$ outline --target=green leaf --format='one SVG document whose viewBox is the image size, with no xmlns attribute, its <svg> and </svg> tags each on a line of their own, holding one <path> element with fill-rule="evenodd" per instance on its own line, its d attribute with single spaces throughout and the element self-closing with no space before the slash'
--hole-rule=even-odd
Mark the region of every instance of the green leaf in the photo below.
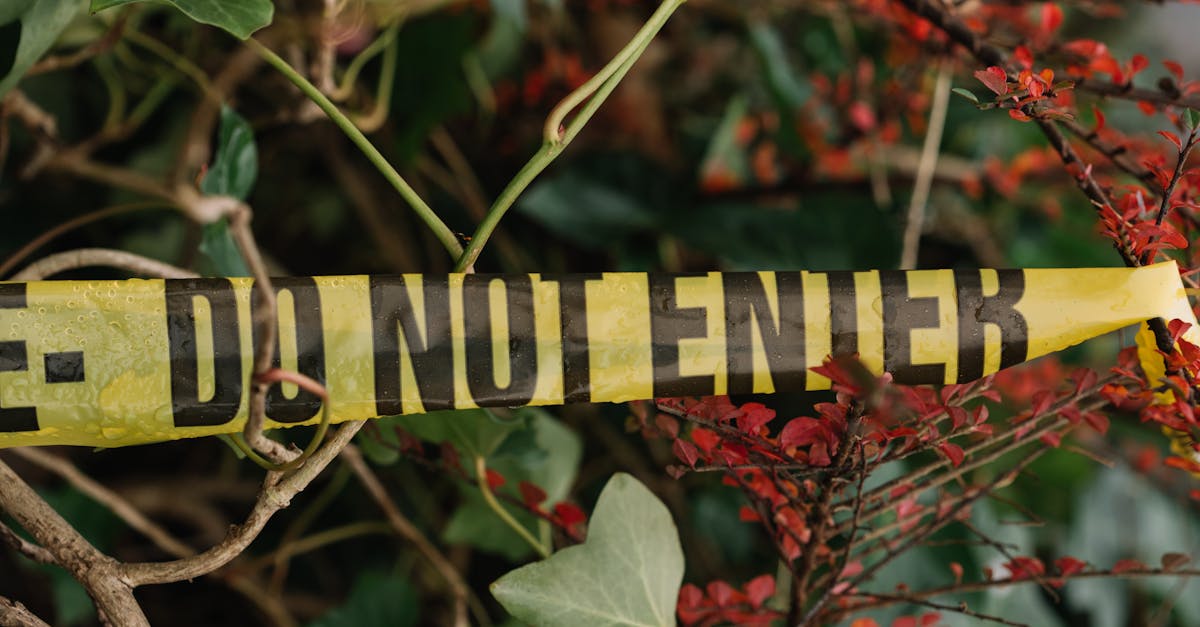
<svg viewBox="0 0 1200 627">
<path fill-rule="evenodd" d="M 332 610 L 307 626 L 309 627 L 404 627 L 418 624 L 418 598 L 406 580 L 398 576 L 367 572 L 358 577 L 347 600 L 342 606 Z"/>
<path fill-rule="evenodd" d="M 398 426 L 420 439 L 436 443 L 448 442 L 456 447 L 465 458 L 490 455 L 512 431 L 525 426 L 525 420 L 520 418 L 512 421 L 500 421 L 481 408 L 455 411 L 440 411 L 387 418 L 385 423 L 381 423 L 380 427 L 386 430 L 391 426 Z"/>
<path fill-rule="evenodd" d="M 518 210 L 557 234 L 587 248 L 608 249 L 614 240 L 622 239 L 633 233 L 653 229 L 657 219 L 647 206 L 618 188 L 599 182 L 571 170 L 561 176 L 536 183 L 517 204 Z"/>
<path fill-rule="evenodd" d="M 271 23 L 273 16 L 273 3 L 269 0 L 159 0 L 178 9 L 194 21 L 219 27 L 224 30 L 243 40 L 249 38 L 251 34 Z M 93 13 L 110 8 L 139 2 L 144 0 L 91 0 L 90 9 Z"/>
<path fill-rule="evenodd" d="M 779 104 L 784 110 L 795 110 L 806 104 L 812 93 L 812 89 L 807 80 L 802 81 L 798 76 L 788 56 L 788 49 L 778 31 L 774 26 L 766 22 L 759 21 L 751 24 L 749 28 L 750 41 L 761 62 L 768 85 Z"/>
<path fill-rule="evenodd" d="M 201 191 L 206 194 L 232 196 L 242 200 L 247 198 L 255 183 L 258 171 L 257 150 L 252 130 L 248 122 L 228 106 L 222 106 L 215 155 L 200 185 Z"/>
<path fill-rule="evenodd" d="M 514 617 L 534 625 L 564 624 L 595 625 L 675 625 L 675 608 L 684 568 L 684 561 L 677 530 L 666 507 L 643 485 L 630 475 L 619 473 L 611 478 L 600 495 L 589 529 L 588 539 L 584 544 L 562 550 L 545 560 L 524 566 L 505 575 L 491 585 L 491 592 Z"/>
<path fill-rule="evenodd" d="M 250 124 L 230 107 L 222 107 L 214 158 L 200 185 L 201 191 L 208 195 L 225 195 L 245 200 L 255 184 L 258 168 L 256 145 Z M 250 276 L 250 272 L 230 233 L 227 220 L 223 219 L 203 226 L 199 250 L 204 257 L 201 264 L 202 273 L 211 276 Z"/>
<path fill-rule="evenodd" d="M 550 507 L 566 498 L 576 478 L 583 451 L 582 441 L 574 431 L 540 408 L 523 408 L 514 411 L 527 421 L 528 428 L 513 430 L 494 451 L 487 461 L 488 468 L 497 472 L 507 480 L 497 491 L 519 496 L 518 484 L 523 480 L 540 486 L 547 494 L 546 507 Z M 463 502 L 455 511 L 442 534 L 447 543 L 468 544 L 482 550 L 501 555 L 513 562 L 528 558 L 532 553 L 532 547 L 499 519 L 483 499 L 474 485 L 463 488 Z M 540 520 L 523 509 L 501 501 L 501 505 L 535 536 L 539 535 Z"/>
<path fill-rule="evenodd" d="M 979 104 L 979 99 L 974 93 L 967 89 L 959 87 L 954 87 L 951 91 L 956 94 L 970 101 L 975 104 Z"/>
<path fill-rule="evenodd" d="M 1188 128 L 1192 129 L 1196 128 L 1198 123 L 1200 123 L 1200 113 L 1193 109 L 1189 108 L 1185 110 L 1185 118 Z"/>
<path fill-rule="evenodd" d="M 4 0 L 0 5 L 0 55 L 7 61 L 0 65 L 0 99 L 13 88 L 30 67 L 52 46 L 60 34 L 80 11 L 82 4 L 81 0 Z"/>
</svg>

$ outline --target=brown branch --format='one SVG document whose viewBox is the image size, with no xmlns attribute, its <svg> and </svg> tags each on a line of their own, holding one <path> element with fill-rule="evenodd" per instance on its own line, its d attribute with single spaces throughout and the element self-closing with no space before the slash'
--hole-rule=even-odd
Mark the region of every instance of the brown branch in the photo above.
<svg viewBox="0 0 1200 627">
<path fill-rule="evenodd" d="M 287 461 L 295 457 L 281 444 L 262 435 L 265 416 L 266 393 L 271 384 L 261 378 L 272 367 L 276 348 L 277 314 L 277 304 L 275 291 L 250 226 L 252 212 L 246 204 L 238 202 L 237 207 L 228 214 L 230 232 L 254 280 L 253 284 L 257 301 L 255 311 L 256 338 L 253 371 L 250 379 L 249 414 L 243 430 L 243 436 L 249 446 L 270 456 L 277 462 Z"/>
<path fill-rule="evenodd" d="M 216 570 L 241 554 L 258 535 L 273 515 L 290 504 L 291 499 L 304 490 L 352 439 L 364 423 L 355 421 L 342 425 L 326 444 L 315 453 L 298 469 L 281 477 L 276 473 L 270 473 L 257 501 L 244 523 L 232 528 L 221 543 L 198 555 L 170 562 L 150 563 L 129 563 L 120 565 L 118 569 L 120 579 L 130 586 L 166 583 L 196 578 Z"/>
<path fill-rule="evenodd" d="M 1182 96 L 1177 90 L 1173 92 L 1156 89 L 1137 88 L 1130 84 L 1122 85 L 1085 78 L 1069 78 L 1075 83 L 1075 89 L 1089 92 L 1097 95 L 1133 101 L 1143 101 L 1162 106 L 1172 106 L 1184 108 L 1200 109 L 1200 98 L 1193 96 Z"/>
<path fill-rule="evenodd" d="M 39 248 L 45 245 L 59 236 L 67 232 L 112 216 L 139 211 L 163 208 L 163 203 L 152 201 L 148 201 L 111 206 L 87 213 L 57 225 L 31 240 L 10 256 L 0 266 L 0 277 L 6 276 L 19 263 Z"/>
<path fill-rule="evenodd" d="M 104 486 L 79 470 L 76 466 L 66 459 L 54 455 L 43 449 L 32 447 L 20 447 L 12 449 L 12 453 L 64 479 L 81 493 L 107 508 L 133 529 L 137 531 L 166 553 L 178 557 L 184 557 L 194 554 L 194 550 L 175 538 L 163 528 L 152 521 L 120 495 Z"/>
<path fill-rule="evenodd" d="M 46 56 L 32 65 L 25 74 L 26 77 L 71 68 L 111 50 L 122 37 L 133 8 L 127 7 L 119 13 L 113 23 L 105 33 L 85 46 L 69 54 L 50 56 Z"/>
<path fill-rule="evenodd" d="M 50 627 L 47 623 L 42 620 L 21 604 L 0 596 L 0 625 L 19 627 Z"/>
<path fill-rule="evenodd" d="M 895 595 L 860 592 L 854 592 L 848 596 L 861 596 L 883 600 L 887 600 L 897 603 L 904 603 L 926 607 L 942 611 L 947 611 L 982 620 L 1015 627 L 1030 627 L 1026 624 L 1010 621 L 1001 617 L 982 613 L 970 610 L 965 602 L 955 605 L 942 604 L 921 599 L 913 598 L 903 595 Z"/>
<path fill-rule="evenodd" d="M 150 625 L 132 593 L 132 584 L 118 577 L 120 566 L 115 560 L 99 551 L 85 539 L 6 464 L 0 460 L 0 509 L 6 512 L 52 555 L 57 563 L 73 575 L 85 588 L 96 604 L 98 610 L 110 623 L 137 626 Z"/>
<path fill-rule="evenodd" d="M 381 481 L 366 463 L 361 453 L 356 446 L 350 445 L 342 451 L 341 456 L 358 478 L 371 497 L 383 511 L 389 523 L 398 535 L 413 544 L 417 549 L 431 564 L 448 585 L 454 597 L 454 625 L 459 626 L 469 625 L 466 606 L 470 605 L 477 621 L 484 624 L 488 624 L 487 614 L 455 567 L 399 509 L 391 499 Z"/>
<path fill-rule="evenodd" d="M 843 608 L 847 613 L 890 606 L 902 603 L 910 603 L 917 599 L 925 599 L 950 594 L 956 594 L 973 592 L 1008 586 L 1035 583 L 1033 579 L 1024 578 L 1020 579 L 1007 578 L 984 581 L 954 584 L 921 591 L 911 592 L 902 596 L 888 597 L 862 592 L 862 596 L 876 597 L 880 601 L 855 604 Z M 1068 581 L 1079 579 L 1103 578 L 1122 579 L 1131 579 L 1166 576 L 1181 577 L 1193 577 L 1200 576 L 1200 569 L 1183 569 L 1169 570 L 1160 568 L 1117 572 L 1109 571 L 1089 571 L 1067 575 L 1054 575 L 1050 579 Z M 860 596 L 855 592 L 847 592 L 845 596 Z"/>
<path fill-rule="evenodd" d="M 105 267 L 118 268 L 138 275 L 173 279 L 198 277 L 196 273 L 153 259 L 125 251 L 97 248 L 83 248 L 49 255 L 31 264 L 12 276 L 10 280 L 17 281 L 38 281 L 69 270 L 90 267 Z"/>
<path fill-rule="evenodd" d="M 21 537 L 7 525 L 0 523 L 0 541 L 9 546 L 13 550 L 38 563 L 47 564 L 57 564 L 55 557 L 48 551 L 44 548 L 28 541 Z"/>
<path fill-rule="evenodd" d="M 1157 184 L 1157 179 L 1151 171 L 1133 162 L 1126 156 L 1127 150 L 1125 145 L 1114 146 L 1100 139 L 1096 131 L 1089 130 L 1074 120 L 1059 120 L 1059 123 L 1071 133 L 1079 138 L 1095 150 L 1103 155 L 1118 168 L 1149 186 Z"/>
</svg>

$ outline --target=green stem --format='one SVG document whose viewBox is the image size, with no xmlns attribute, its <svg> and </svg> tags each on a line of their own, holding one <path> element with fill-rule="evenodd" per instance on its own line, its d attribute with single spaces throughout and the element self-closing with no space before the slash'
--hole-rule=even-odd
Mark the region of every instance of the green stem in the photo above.
<svg viewBox="0 0 1200 627">
<path fill-rule="evenodd" d="M 382 51 L 396 39 L 403 20 L 402 20 L 387 29 L 358 54 L 349 64 L 337 88 L 333 93 L 333 97 L 340 101 L 350 96 L 359 74 L 367 62 Z"/>
<path fill-rule="evenodd" d="M 506 524 L 526 542 L 544 559 L 550 557 L 550 551 L 542 544 L 500 504 L 491 491 L 487 478 L 485 458 L 481 456 L 475 456 L 475 462 L 476 476 L 482 496 L 488 505 L 497 515 Z"/>
<path fill-rule="evenodd" d="M 455 271 L 462 272 L 472 268 L 490 237 L 505 214 L 534 179 L 560 155 L 595 114 L 646 49 L 671 16 L 687 0 L 665 0 L 632 40 L 595 76 L 570 94 L 551 111 L 544 128 L 544 141 L 541 147 L 503 190 L 475 232 L 455 266 Z M 581 104 L 583 109 L 562 128 L 567 116 Z"/>
<path fill-rule="evenodd" d="M 463 254 L 461 245 L 453 232 L 403 178 L 346 115 L 326 96 L 278 55 L 254 39 L 248 39 L 245 43 L 258 53 L 264 60 L 287 78 L 329 116 L 332 121 L 340 128 L 409 204 L 417 215 L 433 232 L 437 238 L 452 256 L 459 257 Z"/>
</svg>

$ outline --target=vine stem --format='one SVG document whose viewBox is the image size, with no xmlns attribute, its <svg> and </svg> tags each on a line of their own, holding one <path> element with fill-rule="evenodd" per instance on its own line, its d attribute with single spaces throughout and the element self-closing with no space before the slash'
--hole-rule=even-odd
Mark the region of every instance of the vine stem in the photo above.
<svg viewBox="0 0 1200 627">
<path fill-rule="evenodd" d="M 502 218 L 533 180 L 559 156 L 591 119 L 643 53 L 674 12 L 688 0 L 665 0 L 628 44 L 595 76 L 571 93 L 552 110 L 546 121 L 542 146 L 503 190 L 469 241 L 466 249 L 459 257 L 455 267 L 455 272 L 463 272 L 472 267 Z M 582 105 L 579 113 L 567 123 L 567 116 Z"/>
<path fill-rule="evenodd" d="M 337 125 L 410 205 L 419 218 L 426 224 L 451 255 L 457 258 L 463 256 L 463 249 L 454 233 L 396 170 L 353 122 L 324 94 L 280 56 L 253 38 L 245 41 L 248 46 L 310 98 Z"/>
<path fill-rule="evenodd" d="M 475 456 L 475 469 L 480 491 L 485 501 L 501 520 L 515 532 L 537 552 L 543 560 L 550 556 L 550 551 L 540 542 L 497 501 L 488 484 L 486 464 L 484 457 Z"/>
</svg>

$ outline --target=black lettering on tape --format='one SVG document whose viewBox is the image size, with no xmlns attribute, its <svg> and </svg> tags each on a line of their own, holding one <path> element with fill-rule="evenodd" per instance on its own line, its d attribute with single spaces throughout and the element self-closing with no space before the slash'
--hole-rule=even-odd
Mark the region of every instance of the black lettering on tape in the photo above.
<svg viewBox="0 0 1200 627">
<path fill-rule="evenodd" d="M 945 375 L 945 364 L 912 364 L 911 330 L 926 328 L 939 328 L 939 300 L 935 297 L 914 297 L 909 296 L 908 271 L 880 271 L 882 297 L 884 348 L 884 369 L 892 374 L 897 383 L 908 384 L 943 382 Z"/>
<path fill-rule="evenodd" d="M 963 270 L 954 271 L 956 291 L 958 302 L 958 383 L 964 383 L 984 377 L 985 355 L 985 325 L 995 324 L 1000 332 L 1000 370 L 1025 361 L 1028 353 L 1028 330 L 1025 317 L 1014 308 L 1024 295 L 1025 283 L 1024 270 L 997 270 L 999 289 L 995 295 L 983 296 L 981 270 Z"/>
<path fill-rule="evenodd" d="M 297 371 L 321 383 L 325 382 L 325 361 L 323 328 L 320 296 L 315 282 L 310 276 L 272 279 L 273 288 L 277 295 L 284 290 L 292 295 L 295 325 L 295 344 L 297 351 Z M 277 422 L 287 424 L 304 422 L 315 417 L 320 409 L 321 401 L 319 396 L 300 388 L 291 399 L 284 394 L 281 382 L 269 386 L 265 399 L 266 416 Z M 276 338 L 272 367 L 282 368 L 279 318 L 277 310 L 276 327 Z M 259 327 L 256 323 L 253 327 L 254 345 L 258 346 Z"/>
<path fill-rule="evenodd" d="M 242 392 L 242 371 L 239 321 L 234 288 L 229 279 L 181 279 L 165 281 L 172 407 L 175 427 L 222 425 L 232 421 L 240 408 Z M 213 348 L 214 393 L 209 401 L 201 401 L 199 397 L 199 370 L 194 300 L 198 297 L 207 300 L 211 313 L 211 332 Z"/>
<path fill-rule="evenodd" d="M 0 407 L 0 432 L 22 432 L 35 431 L 39 429 L 36 407 Z M 20 372 L 28 370 L 27 346 L 25 340 L 10 340 L 0 342 L 0 372 Z M 27 305 L 26 285 L 22 283 L 0 284 L 0 309 L 24 309 Z"/>
<path fill-rule="evenodd" d="M 676 280 L 680 278 L 706 276 L 701 273 L 669 275 L 652 274 L 648 274 L 653 369 L 653 393 L 655 397 L 704 396 L 714 395 L 714 377 L 710 375 L 682 376 L 679 369 L 679 340 L 689 338 L 701 338 L 707 335 L 706 309 L 702 307 L 678 307 L 676 299 Z"/>
<path fill-rule="evenodd" d="M 451 323 L 449 307 L 449 288 L 447 276 L 426 276 L 421 279 L 424 307 L 425 329 L 419 328 L 405 276 L 371 276 L 370 281 L 370 297 L 373 325 L 374 378 L 376 411 L 382 416 L 402 414 L 401 359 L 410 359 L 423 407 L 427 411 L 453 408 L 455 392 L 452 363 Z M 400 343 L 401 335 L 407 350 L 402 355 Z"/>
<path fill-rule="evenodd" d="M 847 357 L 855 355 L 859 352 L 858 330 L 858 310 L 854 272 L 826 272 L 829 293 L 830 311 L 831 355 L 837 357 Z"/>
<path fill-rule="evenodd" d="M 463 298 L 465 341 L 465 359 L 468 388 L 475 403 L 480 406 L 515 406 L 528 404 L 532 400 L 537 382 L 537 343 L 531 279 L 526 275 L 500 276 L 471 274 L 463 277 Z M 507 338 L 494 337 L 491 315 L 491 287 L 496 282 L 504 287 L 508 329 Z M 505 386 L 497 385 L 493 345 L 499 339 L 507 342 L 510 378 Z"/>
<path fill-rule="evenodd" d="M 801 272 L 775 272 L 775 277 L 779 323 L 773 318 L 761 276 L 757 273 L 726 273 L 722 274 L 726 322 L 726 350 L 728 379 L 727 394 L 748 394 L 754 392 L 753 334 L 755 322 L 767 358 L 768 370 L 776 390 L 804 390 L 806 374 L 804 300 L 802 276 Z"/>
<path fill-rule="evenodd" d="M 560 317 L 562 349 L 563 389 L 564 403 L 579 402 L 591 402 L 590 361 L 587 310 L 586 285 L 588 281 L 601 279 L 602 275 L 598 273 L 555 277 L 551 280 L 559 285 Z"/>
</svg>

